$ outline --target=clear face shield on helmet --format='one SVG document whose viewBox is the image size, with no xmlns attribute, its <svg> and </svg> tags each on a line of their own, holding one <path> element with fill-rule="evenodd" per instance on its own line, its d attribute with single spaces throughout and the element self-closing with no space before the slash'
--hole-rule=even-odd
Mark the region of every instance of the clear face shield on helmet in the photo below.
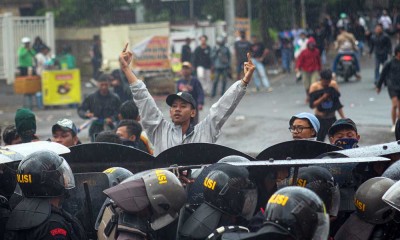
<svg viewBox="0 0 400 240">
<path fill-rule="evenodd" d="M 62 162 L 60 165 L 54 172 L 58 172 L 60 173 L 60 177 L 62 177 L 62 181 L 59 181 L 64 183 L 64 188 L 68 190 L 69 189 L 75 188 L 75 181 L 73 173 L 69 165 L 64 158 Z"/>
<path fill-rule="evenodd" d="M 316 195 L 325 194 L 330 196 L 321 196 L 319 197 L 323 200 L 326 207 L 326 210 L 329 215 L 332 216 L 336 217 L 338 213 L 340 205 L 340 190 L 338 185 L 332 186 L 332 184 L 324 182 L 319 180 L 320 181 L 316 181 L 308 183 L 307 184 L 307 188 L 312 190 L 316 189 L 320 189 L 322 191 L 314 191 L 318 194 Z M 325 202 L 325 201 L 329 201 L 330 202 Z"/>
<path fill-rule="evenodd" d="M 318 223 L 315 231 L 313 235 L 312 240 L 324 240 L 328 239 L 329 235 L 329 231 L 330 225 L 329 215 L 325 213 L 317 213 L 318 217 Z"/>
<path fill-rule="evenodd" d="M 258 194 L 257 189 L 246 189 L 248 190 L 244 190 L 244 201 L 241 216 L 248 220 L 249 220 L 253 217 L 257 203 Z"/>
<path fill-rule="evenodd" d="M 232 186 L 228 183 L 223 187 L 219 193 L 219 195 L 226 195 L 226 199 L 233 200 L 236 202 L 232 203 L 231 204 L 230 208 L 240 216 L 248 220 L 253 216 L 257 203 L 258 193 L 255 185 L 249 180 L 243 181 L 243 182 L 239 184 L 243 186 L 242 188 Z"/>
<path fill-rule="evenodd" d="M 398 211 L 400 211 L 400 181 L 398 181 L 386 191 L 387 192 L 383 195 L 382 200 L 389 205 L 394 208 Z"/>
<path fill-rule="evenodd" d="M 329 216 L 326 212 L 325 206 L 323 206 L 323 212 L 318 212 L 311 208 L 306 202 L 302 201 L 292 210 L 292 213 L 296 218 L 299 223 L 300 228 L 303 235 L 301 239 L 324 240 L 328 239 L 329 235 L 329 227 L 330 225 Z M 310 219 L 314 219 L 311 225 Z M 309 221 L 304 221 L 307 219 Z M 299 237 L 301 236 L 296 236 Z"/>
</svg>

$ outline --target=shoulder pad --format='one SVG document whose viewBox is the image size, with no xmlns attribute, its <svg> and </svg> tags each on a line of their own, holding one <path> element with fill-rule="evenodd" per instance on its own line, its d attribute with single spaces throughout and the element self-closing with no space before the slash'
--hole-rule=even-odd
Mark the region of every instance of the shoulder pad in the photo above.
<svg viewBox="0 0 400 240">
<path fill-rule="evenodd" d="M 49 218 L 51 211 L 51 206 L 47 199 L 31 198 L 24 198 L 15 208 L 10 215 L 9 221 L 6 226 L 6 229 L 15 231 L 18 230 L 24 230 L 39 226 L 41 224 Z"/>
</svg>

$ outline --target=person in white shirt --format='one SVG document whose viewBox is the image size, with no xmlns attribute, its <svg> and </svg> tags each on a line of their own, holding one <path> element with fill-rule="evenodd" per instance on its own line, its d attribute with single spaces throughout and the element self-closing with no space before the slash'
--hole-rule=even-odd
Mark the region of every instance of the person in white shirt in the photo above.
<svg viewBox="0 0 400 240">
<path fill-rule="evenodd" d="M 48 47 L 43 45 L 43 46 L 40 47 L 39 52 L 35 55 L 36 63 L 36 71 L 37 75 L 42 76 L 42 72 L 45 70 L 46 66 L 46 65 L 50 60 L 49 54 L 50 50 Z"/>
<path fill-rule="evenodd" d="M 381 25 L 382 24 L 384 31 L 387 31 L 391 29 L 392 23 L 391 19 L 388 15 L 386 10 L 383 10 L 383 14 L 382 15 L 379 19 L 378 21 Z"/>
</svg>

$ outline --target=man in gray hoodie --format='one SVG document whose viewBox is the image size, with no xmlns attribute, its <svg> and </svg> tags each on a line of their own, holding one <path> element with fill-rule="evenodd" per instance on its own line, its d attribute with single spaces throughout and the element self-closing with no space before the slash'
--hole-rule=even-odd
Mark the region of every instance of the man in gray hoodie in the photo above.
<svg viewBox="0 0 400 240">
<path fill-rule="evenodd" d="M 239 81 L 235 82 L 215 104 L 211 108 L 207 117 L 195 126 L 191 125 L 191 119 L 196 115 L 196 103 L 189 93 L 178 93 L 167 96 L 167 103 L 170 107 L 170 115 L 172 122 L 165 119 L 143 82 L 136 77 L 129 67 L 133 57 L 131 51 L 126 51 L 128 43 L 124 49 L 119 58 L 121 70 L 125 75 L 128 80 L 132 92 L 133 98 L 139 109 L 142 125 L 149 137 L 149 139 L 154 145 L 154 154 L 156 155 L 169 148 L 182 144 L 199 142 L 212 143 L 216 142 L 221 132 L 221 128 L 239 103 L 246 91 L 247 86 L 251 79 L 255 68 L 248 53 L 248 61 L 244 65 L 244 77 Z"/>
</svg>

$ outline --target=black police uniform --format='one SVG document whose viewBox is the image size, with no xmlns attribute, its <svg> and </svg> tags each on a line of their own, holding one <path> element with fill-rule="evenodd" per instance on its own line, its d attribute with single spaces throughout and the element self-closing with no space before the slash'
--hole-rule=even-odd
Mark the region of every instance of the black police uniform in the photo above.
<svg viewBox="0 0 400 240">
<path fill-rule="evenodd" d="M 4 239 L 3 238 L 5 231 L 5 226 L 7 222 L 11 211 L 10 210 L 10 209 L 7 198 L 3 197 L 5 196 L 0 195 L 0 239 Z"/>
<path fill-rule="evenodd" d="M 62 210 L 50 205 L 47 199 L 31 198 L 32 199 L 25 198 L 12 212 L 6 227 L 5 240 L 41 239 L 46 240 L 74 240 L 87 239 L 84 231 L 79 222 L 69 214 Z"/>
</svg>

